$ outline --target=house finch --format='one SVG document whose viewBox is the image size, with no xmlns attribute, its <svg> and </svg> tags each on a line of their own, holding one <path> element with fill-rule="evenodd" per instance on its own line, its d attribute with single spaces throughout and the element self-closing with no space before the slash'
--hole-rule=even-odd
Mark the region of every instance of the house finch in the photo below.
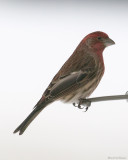
<svg viewBox="0 0 128 160">
<path fill-rule="evenodd" d="M 115 44 L 115 42 L 109 38 L 107 34 L 99 31 L 88 34 L 84 39 L 83 37 L 83 39 L 70 57 L 64 64 L 58 72 L 54 77 L 48 87 L 43 94 L 41 98 L 35 106 L 33 110 L 30 114 L 18 127 L 14 132 L 15 133 L 19 131 L 20 136 L 24 132 L 29 125 L 43 109 L 51 103 L 57 100 L 60 100 L 65 102 L 78 103 L 78 107 L 80 108 L 80 100 L 89 96 L 95 89 L 99 83 L 103 75 L 104 71 L 104 65 L 103 56 L 102 54 L 105 48 L 108 46 Z"/>
</svg>

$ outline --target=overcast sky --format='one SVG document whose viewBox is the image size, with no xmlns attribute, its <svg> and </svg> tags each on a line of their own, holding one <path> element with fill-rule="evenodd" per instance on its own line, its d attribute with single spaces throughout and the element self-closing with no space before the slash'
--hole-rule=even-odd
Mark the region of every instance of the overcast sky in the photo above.
<svg viewBox="0 0 128 160">
<path fill-rule="evenodd" d="M 12 134 L 14 129 L 25 119 L 39 99 L 55 74 L 72 53 L 84 36 L 95 31 L 102 31 L 107 33 L 110 38 L 114 40 L 116 44 L 105 49 L 103 54 L 105 63 L 105 74 L 100 84 L 91 97 L 108 95 L 125 94 L 128 89 L 128 73 L 127 75 L 128 62 L 128 1 L 118 1 L 58 1 L 34 1 L 30 2 L 8 1 L 4 2 L 0 1 L 0 98 L 0 124 L 1 128 L 0 143 L 0 160 L 43 160 L 41 159 L 49 160 L 86 160 L 106 160 L 115 157 L 128 159 L 128 103 L 125 101 L 115 101 L 94 103 L 86 113 L 74 107 L 70 104 L 64 104 L 61 102 L 56 102 L 47 107 L 33 122 L 22 136 Z"/>
</svg>

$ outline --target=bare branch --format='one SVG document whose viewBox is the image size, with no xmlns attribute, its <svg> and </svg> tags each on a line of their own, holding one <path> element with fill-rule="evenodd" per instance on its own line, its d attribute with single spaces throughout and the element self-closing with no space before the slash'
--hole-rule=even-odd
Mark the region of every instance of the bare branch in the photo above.
<svg viewBox="0 0 128 160">
<path fill-rule="evenodd" d="M 91 103 L 96 102 L 106 101 L 115 100 L 128 100 L 128 93 L 127 91 L 125 95 L 119 95 L 107 96 L 97 97 L 84 99 L 80 99 L 80 101 L 78 105 L 76 105 L 75 103 L 73 104 L 76 108 L 77 107 L 81 109 L 85 108 L 87 110 L 85 110 L 86 112 L 91 105 Z M 82 108 L 81 105 L 86 106 Z"/>
</svg>

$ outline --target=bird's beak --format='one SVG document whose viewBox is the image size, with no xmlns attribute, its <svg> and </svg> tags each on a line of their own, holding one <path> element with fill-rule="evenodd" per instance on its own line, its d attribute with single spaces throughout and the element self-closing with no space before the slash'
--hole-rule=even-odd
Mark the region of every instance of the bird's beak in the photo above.
<svg viewBox="0 0 128 160">
<path fill-rule="evenodd" d="M 106 47 L 111 46 L 109 45 L 114 45 L 115 43 L 112 39 L 108 38 L 104 40 L 104 43 Z"/>
</svg>

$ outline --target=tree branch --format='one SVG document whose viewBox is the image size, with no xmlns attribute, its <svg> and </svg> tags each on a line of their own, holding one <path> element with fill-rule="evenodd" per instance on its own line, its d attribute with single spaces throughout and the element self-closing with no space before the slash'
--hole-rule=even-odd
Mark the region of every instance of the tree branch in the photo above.
<svg viewBox="0 0 128 160">
<path fill-rule="evenodd" d="M 97 97 L 84 99 L 80 99 L 80 101 L 78 105 L 76 106 L 75 102 L 73 105 L 76 107 L 80 108 L 81 109 L 85 108 L 87 110 L 85 110 L 86 112 L 91 105 L 91 103 L 96 102 L 104 101 L 117 100 L 128 100 L 128 93 L 127 91 L 125 95 L 119 95 L 107 96 Z M 85 106 L 86 107 L 81 107 L 81 105 Z"/>
</svg>

